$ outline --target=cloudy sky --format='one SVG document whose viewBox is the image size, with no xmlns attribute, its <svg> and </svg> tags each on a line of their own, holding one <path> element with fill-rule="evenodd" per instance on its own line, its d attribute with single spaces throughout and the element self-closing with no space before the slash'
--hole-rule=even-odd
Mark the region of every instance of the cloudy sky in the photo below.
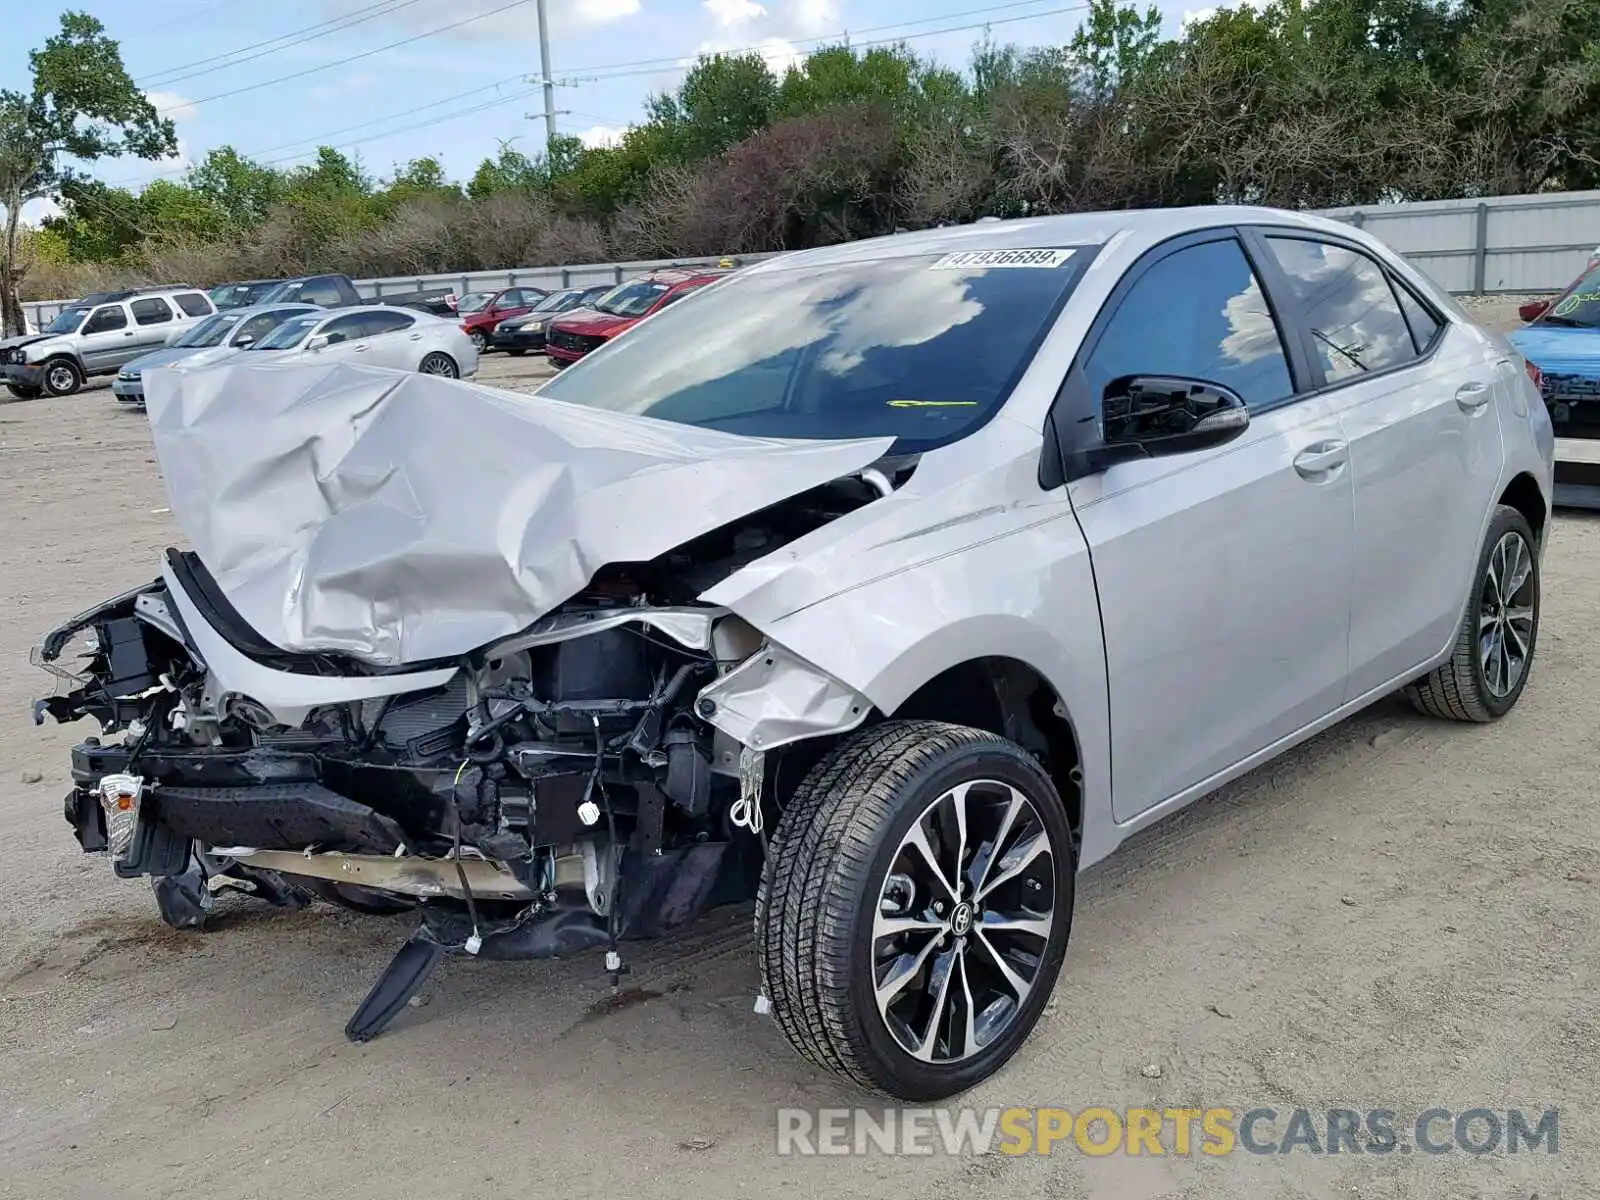
<svg viewBox="0 0 1600 1200">
<path fill-rule="evenodd" d="M 542 144 L 542 126 L 529 118 L 541 111 L 536 0 L 77 0 L 120 40 L 128 69 L 164 113 L 176 120 L 181 147 L 178 159 L 159 164 L 106 161 L 95 170 L 106 181 L 135 187 L 159 175 L 175 178 L 207 149 L 228 143 L 252 157 L 285 165 L 304 160 L 318 144 L 333 144 L 358 155 L 379 176 L 418 156 L 437 156 L 451 174 L 463 177 L 505 140 L 534 153 Z M 559 131 L 602 143 L 640 116 L 648 94 L 672 88 L 698 51 L 755 48 L 780 68 L 808 49 L 848 36 L 858 45 L 904 38 L 920 52 L 962 65 L 986 23 L 995 39 L 1037 45 L 1069 39 L 1087 6 L 1079 0 L 925 0 L 914 7 L 903 0 L 548 0 Z M 26 51 L 53 33 L 61 6 L 48 2 L 9 3 L 0 55 L 0 87 L 26 87 Z M 1163 3 L 1173 29 L 1198 3 Z"/>
</svg>

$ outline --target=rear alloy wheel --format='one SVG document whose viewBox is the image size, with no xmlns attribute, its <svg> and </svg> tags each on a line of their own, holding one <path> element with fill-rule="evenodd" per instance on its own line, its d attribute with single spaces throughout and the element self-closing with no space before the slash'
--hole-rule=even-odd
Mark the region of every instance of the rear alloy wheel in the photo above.
<svg viewBox="0 0 1600 1200">
<path fill-rule="evenodd" d="M 71 360 L 63 358 L 49 360 L 45 365 L 43 373 L 43 390 L 45 394 L 58 397 L 71 395 L 80 390 L 83 380 L 81 372 Z"/>
<path fill-rule="evenodd" d="M 481 354 L 486 353 L 489 348 L 489 341 L 487 337 L 483 332 L 475 330 L 468 335 L 476 351 Z"/>
<path fill-rule="evenodd" d="M 1018 745 L 982 731 L 944 723 L 891 721 L 851 736 L 814 768 L 796 791 L 772 840 L 757 902 L 757 955 L 763 989 L 779 1027 L 804 1057 L 857 1083 L 907 1101 L 935 1101 L 970 1088 L 998 1070 L 1023 1044 L 1048 1000 L 1062 962 L 1072 918 L 1076 857 L 1072 832 L 1050 778 Z"/>
<path fill-rule="evenodd" d="M 449 378 L 459 378 L 459 367 L 453 358 L 443 352 L 432 352 L 424 357 L 419 366 L 419 371 L 423 374 Z"/>
<path fill-rule="evenodd" d="M 1409 700 L 1421 711 L 1432 716 L 1465 722 L 1488 722 L 1503 716 L 1515 705 L 1527 681 L 1535 650 L 1540 608 L 1540 566 L 1535 549 L 1537 541 L 1526 518 L 1517 510 L 1502 504 L 1493 515 L 1481 554 L 1472 594 L 1449 661 L 1404 690 Z"/>
</svg>

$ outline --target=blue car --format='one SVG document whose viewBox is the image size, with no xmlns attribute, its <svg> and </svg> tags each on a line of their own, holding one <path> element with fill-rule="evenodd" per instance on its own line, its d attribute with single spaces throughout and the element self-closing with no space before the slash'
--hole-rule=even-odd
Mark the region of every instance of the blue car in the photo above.
<svg viewBox="0 0 1600 1200">
<path fill-rule="evenodd" d="M 1540 373 L 1541 386 L 1557 437 L 1600 438 L 1600 262 L 1592 262 L 1589 269 L 1529 324 L 1509 334 L 1511 342 Z"/>
</svg>

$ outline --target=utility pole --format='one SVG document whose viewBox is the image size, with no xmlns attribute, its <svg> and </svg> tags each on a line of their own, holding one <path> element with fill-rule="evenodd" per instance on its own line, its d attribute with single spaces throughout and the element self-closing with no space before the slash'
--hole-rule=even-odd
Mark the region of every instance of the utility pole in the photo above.
<svg viewBox="0 0 1600 1200">
<path fill-rule="evenodd" d="M 541 79 L 543 91 L 544 117 L 546 132 L 546 153 L 548 156 L 556 136 L 554 97 L 554 84 L 552 76 L 547 10 L 547 0 L 537 0 L 536 6 L 541 63 Z"/>
</svg>

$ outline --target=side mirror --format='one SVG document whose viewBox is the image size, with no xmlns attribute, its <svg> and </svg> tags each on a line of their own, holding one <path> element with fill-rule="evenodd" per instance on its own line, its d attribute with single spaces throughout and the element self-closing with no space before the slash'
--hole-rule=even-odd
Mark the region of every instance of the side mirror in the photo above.
<svg viewBox="0 0 1600 1200">
<path fill-rule="evenodd" d="M 1551 306 L 1551 300 L 1541 300 L 1531 301 L 1520 306 L 1518 311 L 1521 319 L 1525 322 L 1530 322 L 1545 314 Z"/>
<path fill-rule="evenodd" d="M 307 343 L 307 352 L 319 352 L 325 348 L 330 344 L 330 337 L 326 334 L 319 334 L 312 337 Z"/>
<path fill-rule="evenodd" d="M 1102 404 L 1103 446 L 1111 461 L 1189 453 L 1221 445 L 1240 435 L 1249 426 L 1249 413 L 1243 398 L 1229 388 L 1203 380 L 1166 376 L 1131 376 L 1114 380 L 1107 388 Z"/>
<path fill-rule="evenodd" d="M 248 335 L 244 335 L 237 338 L 233 343 L 234 348 L 239 349 L 247 349 L 257 341 L 253 336 Z"/>
</svg>

